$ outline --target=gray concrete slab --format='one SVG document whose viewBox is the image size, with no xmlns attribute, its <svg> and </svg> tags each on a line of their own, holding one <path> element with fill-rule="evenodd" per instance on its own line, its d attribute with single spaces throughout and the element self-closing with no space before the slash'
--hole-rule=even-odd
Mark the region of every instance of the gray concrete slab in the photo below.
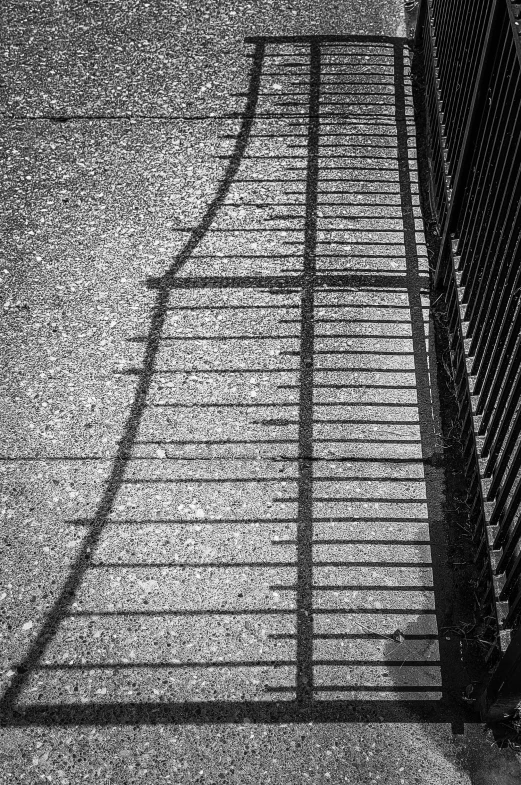
<svg viewBox="0 0 521 785">
<path fill-rule="evenodd" d="M 3 420 L 0 435 L 7 564 L 1 596 L 7 622 L 3 643 L 2 782 L 207 783 L 486 783 L 515 781 L 516 761 L 483 747 L 478 731 L 452 694 L 447 673 L 459 662 L 458 643 L 440 629 L 441 491 L 428 482 L 429 416 L 427 259 L 419 202 L 411 85 L 401 4 L 347 2 L 154 3 L 6 4 L 4 35 L 8 89 L 3 99 L 8 232 L 5 253 Z M 254 123 L 243 117 L 253 47 L 244 37 L 340 34 L 380 36 L 379 40 L 268 41 L 259 78 Z M 146 279 L 163 276 L 176 259 L 182 263 L 176 275 L 148 289 Z"/>
</svg>

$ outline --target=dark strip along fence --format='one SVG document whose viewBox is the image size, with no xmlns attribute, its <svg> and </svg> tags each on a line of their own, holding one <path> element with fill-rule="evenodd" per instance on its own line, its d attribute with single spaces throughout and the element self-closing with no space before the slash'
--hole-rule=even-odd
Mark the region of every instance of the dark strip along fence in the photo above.
<svg viewBox="0 0 521 785">
<path fill-rule="evenodd" d="M 437 218 L 441 240 L 435 283 L 445 290 L 448 310 L 452 372 L 466 440 L 464 449 L 474 508 L 474 550 L 480 577 L 478 591 L 484 617 L 491 617 L 489 663 L 497 665 L 490 679 L 479 691 L 478 702 L 483 718 L 496 719 L 513 715 L 521 706 L 521 205 L 521 3 L 510 0 L 421 0 L 414 48 L 424 53 L 425 93 L 431 174 L 431 198 Z"/>
</svg>

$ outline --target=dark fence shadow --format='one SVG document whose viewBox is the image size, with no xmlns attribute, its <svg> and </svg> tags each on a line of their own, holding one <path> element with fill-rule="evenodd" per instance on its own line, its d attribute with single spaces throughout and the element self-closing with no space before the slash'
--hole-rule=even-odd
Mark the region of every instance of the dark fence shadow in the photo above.
<svg viewBox="0 0 521 785">
<path fill-rule="evenodd" d="M 441 630 L 450 607 L 447 555 L 441 532 L 441 489 L 443 480 L 437 452 L 433 409 L 436 405 L 428 360 L 425 307 L 421 297 L 429 282 L 419 272 L 409 150 L 410 115 L 405 90 L 404 40 L 391 38 L 351 36 L 254 38 L 249 88 L 240 128 L 217 195 L 164 275 L 147 283 L 156 292 L 141 367 L 131 371 L 137 378 L 134 398 L 105 490 L 93 519 L 77 522 L 88 530 L 58 598 L 2 699 L 1 724 L 88 724 L 282 722 L 335 722 L 383 721 L 461 722 L 469 719 L 459 702 L 462 680 L 457 643 L 415 624 L 417 615 L 432 616 Z M 287 352 L 286 366 L 261 372 L 272 375 L 280 388 L 295 389 L 298 413 L 267 420 L 260 416 L 256 424 L 294 430 L 275 439 L 277 445 L 293 453 L 296 514 L 295 559 L 286 562 L 220 562 L 214 567 L 287 567 L 295 570 L 295 609 L 265 611 L 273 618 L 294 617 L 296 631 L 279 635 L 295 641 L 295 658 L 260 661 L 260 665 L 295 672 L 295 682 L 267 689 L 265 699 L 172 701 L 144 693 L 138 701 L 24 704 L 20 699 L 65 619 L 74 615 L 72 605 L 88 572 L 97 568 L 96 557 L 105 528 L 113 520 L 116 500 L 129 481 L 129 468 L 136 446 L 144 444 L 140 434 L 159 360 L 172 293 L 191 289 L 256 291 L 276 297 L 281 303 L 296 295 L 300 300 L 287 322 L 293 322 L 298 348 Z M 412 358 L 416 383 L 390 384 L 388 390 L 416 390 L 420 438 L 387 440 L 392 457 L 354 455 L 358 464 L 424 467 L 427 520 L 407 513 L 407 523 L 428 523 L 429 537 L 407 542 L 421 553 L 430 546 L 432 559 L 420 557 L 413 562 L 391 556 L 404 542 L 386 536 L 363 539 L 316 539 L 315 524 L 331 522 L 331 516 L 320 516 L 314 508 L 323 501 L 316 489 L 316 461 L 324 460 L 316 430 L 316 393 L 327 386 L 317 382 L 317 362 L 321 354 L 331 357 L 335 350 L 322 351 L 319 347 L 317 293 L 330 292 L 338 296 L 367 288 L 374 292 L 406 291 L 409 302 L 400 308 L 409 308 L 412 349 L 393 350 L 392 357 Z M 286 240 L 288 261 L 298 264 L 286 273 L 267 275 L 180 275 L 211 229 L 237 178 L 258 118 L 271 116 L 258 110 L 264 72 L 276 77 L 282 67 L 296 69 L 296 96 L 281 95 L 272 115 L 287 118 L 288 130 L 303 143 L 294 145 L 302 177 L 287 182 L 289 220 L 295 218 L 293 207 L 299 207 L 304 241 Z M 373 585 L 374 591 L 434 591 L 435 607 L 373 607 L 373 616 L 399 613 L 411 622 L 389 634 L 360 625 L 358 632 L 341 630 L 346 608 L 316 607 L 316 592 L 357 591 L 361 586 L 316 581 L 316 569 L 345 568 L 432 570 L 432 585 Z M 367 268 L 360 261 L 351 271 L 343 265 L 342 235 L 331 240 L 320 227 L 318 211 L 354 194 L 358 198 L 368 192 L 367 215 L 356 213 L 356 220 L 374 219 L 373 235 L 382 232 L 382 242 L 361 229 L 355 243 L 362 261 L 368 253 Z M 386 175 L 386 153 L 351 154 L 342 143 L 349 123 L 389 127 L 393 135 L 381 140 L 381 152 L 387 148 L 396 155 L 397 169 Z M 382 646 L 382 659 L 317 656 L 317 641 L 375 642 Z M 389 556 L 375 561 L 316 557 L 318 546 L 388 548 Z M 334 675 L 346 668 L 388 668 L 388 681 L 346 685 Z M 328 502 L 359 504 L 409 504 L 412 498 L 395 495 L 387 500 L 376 493 L 326 498 Z M 378 229 L 381 213 L 371 212 L 395 204 L 402 218 L 401 239 L 389 240 L 394 229 Z M 403 271 L 377 270 L 372 264 L 375 250 L 383 258 L 405 245 L 405 263 Z M 360 95 L 349 119 L 344 94 L 347 85 L 355 85 L 363 72 L 366 97 Z M 258 662 L 232 660 L 182 663 L 183 668 L 250 667 Z M 205 449 L 241 450 L 249 440 L 204 441 Z M 370 436 L 347 439 L 340 435 L 321 440 L 329 443 L 370 445 Z M 440 680 L 407 679 L 406 674 L 436 667 Z M 338 632 L 319 633 L 315 621 L 326 616 L 339 625 Z M 371 360 L 366 368 L 358 361 L 357 372 L 378 375 L 381 369 Z M 285 44 L 291 50 L 284 64 L 271 48 Z M 162 612 L 196 619 L 198 612 L 173 608 Z M 340 342 L 350 336 L 349 325 L 337 335 L 339 357 L 346 353 Z M 177 668 L 172 662 L 143 663 L 147 669 Z M 388 417 L 370 422 L 398 427 L 405 421 Z M 380 356 L 384 350 L 355 350 L 348 355 Z M 138 626 L 154 613 L 145 609 L 135 612 Z M 48 671 L 73 672 L 77 666 L 46 666 Z M 340 55 L 345 44 L 359 47 L 356 55 Z M 111 671 L 129 667 L 129 662 L 109 663 Z M 148 567 L 184 566 L 164 560 Z M 327 165 L 321 168 L 321 148 L 328 149 Z M 347 422 L 339 418 L 326 421 L 339 429 Z M 391 515 L 379 522 L 384 527 L 395 523 Z M 261 613 L 247 608 L 229 615 Z M 195 442 L 189 440 L 170 440 L 173 446 Z M 297 372 L 297 384 L 282 377 Z M 400 374 L 387 363 L 382 372 Z M 417 457 L 408 457 L 415 445 L 421 450 Z M 321 667 L 329 675 L 317 683 Z M 203 563 L 186 562 L 185 568 L 196 568 Z M 381 391 L 387 387 L 381 380 L 373 387 Z M 341 519 L 345 524 L 359 520 L 354 516 Z M 375 475 L 356 475 L 370 483 Z M 294 198 L 296 192 L 303 197 L 303 208 Z M 344 477 L 349 478 L 348 449 Z M 130 619 L 133 612 L 113 611 Z M 358 256 L 351 248 L 346 252 L 353 260 Z M 378 321 L 393 325 L 393 316 Z M 432 645 L 438 646 L 439 655 L 432 656 Z M 372 323 L 367 313 L 359 322 Z M 357 606 L 359 617 L 368 610 Z M 222 611 L 203 610 L 206 616 Z M 378 90 L 391 85 L 392 93 Z M 379 193 L 380 183 L 390 183 Z M 297 181 L 301 190 L 290 190 Z"/>
</svg>

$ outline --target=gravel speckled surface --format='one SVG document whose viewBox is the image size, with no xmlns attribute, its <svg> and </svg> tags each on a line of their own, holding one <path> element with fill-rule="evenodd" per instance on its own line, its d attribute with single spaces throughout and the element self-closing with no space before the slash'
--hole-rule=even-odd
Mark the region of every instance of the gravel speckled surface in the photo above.
<svg viewBox="0 0 521 785">
<path fill-rule="evenodd" d="M 6 2 L 2 10 L 1 55 L 5 82 L 0 115 L 6 226 L 0 264 L 2 352 L 0 452 L 3 572 L 0 590 L 3 710 L 0 734 L 0 783 L 223 784 L 380 783 L 390 785 L 509 785 L 519 781 L 519 763 L 462 710 L 458 694 L 438 714 L 439 699 L 464 677 L 456 640 L 440 633 L 440 576 L 449 575 L 437 550 L 445 534 L 435 529 L 442 489 L 425 469 L 423 414 L 430 395 L 420 384 L 428 334 L 427 262 L 417 188 L 413 118 L 407 50 L 390 40 L 320 44 L 320 90 L 313 99 L 313 50 L 308 42 L 267 43 L 258 83 L 256 118 L 248 132 L 241 114 L 255 91 L 255 50 L 248 36 L 365 35 L 403 38 L 408 30 L 400 1 L 323 0 L 58 2 Z M 406 227 L 399 151 L 407 153 L 412 208 Z M 312 153 L 314 99 L 320 111 L 320 147 Z M 184 261 L 174 280 L 162 278 L 176 260 Z M 313 707 L 309 706 L 309 673 L 314 679 Z M 443 609 L 451 584 L 441 588 Z"/>
</svg>

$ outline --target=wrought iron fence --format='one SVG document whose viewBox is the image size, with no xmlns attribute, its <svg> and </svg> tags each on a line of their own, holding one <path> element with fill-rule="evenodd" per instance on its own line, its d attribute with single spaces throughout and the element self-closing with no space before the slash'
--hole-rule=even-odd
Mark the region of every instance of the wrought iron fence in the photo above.
<svg viewBox="0 0 521 785">
<path fill-rule="evenodd" d="M 466 433 L 465 455 L 475 508 L 474 548 L 480 576 L 479 594 L 483 612 L 492 616 L 496 623 L 490 650 L 491 663 L 497 663 L 493 676 L 481 691 L 479 702 L 483 716 L 491 718 L 512 714 L 521 707 L 521 198 L 521 3 L 510 0 L 421 0 L 415 45 L 424 54 L 425 96 L 430 156 L 432 199 L 439 226 L 440 248 L 435 282 L 445 290 L 448 307 L 451 357 L 457 398 Z"/>
</svg>

